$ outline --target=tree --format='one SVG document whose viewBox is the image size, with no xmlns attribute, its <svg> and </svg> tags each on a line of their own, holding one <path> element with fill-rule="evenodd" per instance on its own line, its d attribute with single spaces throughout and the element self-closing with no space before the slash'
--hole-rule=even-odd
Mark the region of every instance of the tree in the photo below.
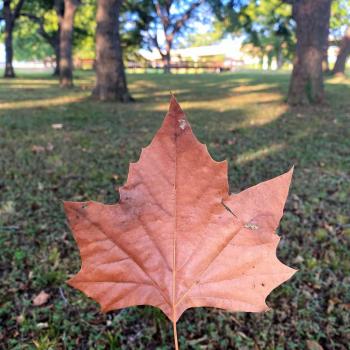
<svg viewBox="0 0 350 350">
<path fill-rule="evenodd" d="M 341 43 L 347 28 L 350 26 L 350 15 L 349 17 L 350 9 L 350 4 L 349 0 L 333 0 L 331 7 L 330 30 L 330 40 L 329 44 L 333 46 L 335 45 L 340 46 Z M 325 53 L 327 60 L 325 66 L 328 73 L 332 72 L 329 66 L 328 61 L 328 52 Z"/>
<path fill-rule="evenodd" d="M 204 2 L 204 0 L 200 0 L 188 1 L 184 3 L 180 1 L 170 0 L 150 0 L 149 7 L 145 6 L 144 10 L 149 12 L 153 19 L 152 20 L 148 29 L 148 37 L 150 40 L 150 46 L 157 48 L 162 58 L 165 73 L 170 73 L 171 69 L 171 50 L 173 46 L 175 38 L 184 30 L 190 19 L 193 19 L 196 11 Z M 161 31 L 164 38 L 163 41 L 160 37 Z"/>
<path fill-rule="evenodd" d="M 1 17 L 5 22 L 5 50 L 6 58 L 4 76 L 6 78 L 14 78 L 15 74 L 13 66 L 13 32 L 15 25 L 17 19 L 18 19 L 25 0 L 18 0 L 16 4 L 11 0 L 4 0 L 3 3 L 2 15 Z"/>
<path fill-rule="evenodd" d="M 248 52 L 254 56 L 260 57 L 261 63 L 266 56 L 268 60 L 268 66 L 270 67 L 273 59 L 275 56 L 278 69 L 282 66 L 284 59 L 289 58 L 291 52 L 294 46 L 293 26 L 291 22 L 291 12 L 287 5 L 283 4 L 280 0 L 256 0 L 252 1 L 240 0 L 207 0 L 213 12 L 218 20 L 223 23 L 226 33 L 234 33 L 244 37 L 243 46 L 244 51 Z"/>
<path fill-rule="evenodd" d="M 72 56 L 73 42 L 73 38 L 74 18 L 77 7 L 80 5 L 80 0 L 64 0 L 64 5 L 63 14 L 59 21 L 60 28 L 59 59 L 60 83 L 61 87 L 69 87 L 73 86 L 73 60 Z"/>
<path fill-rule="evenodd" d="M 122 2 L 122 0 L 98 0 L 96 18 L 97 25 L 96 32 L 96 84 L 93 92 L 93 96 L 98 99 L 103 101 L 108 100 L 114 100 L 124 102 L 133 101 L 128 91 L 124 66 L 119 29 L 119 19 Z"/>
<path fill-rule="evenodd" d="M 14 44 L 16 55 L 25 60 L 35 59 L 44 59 L 49 57 L 53 57 L 55 62 L 54 76 L 59 76 L 60 40 L 60 23 L 64 14 L 64 4 L 63 0 L 32 0 L 26 2 L 24 7 L 21 12 L 20 25 L 16 26 L 14 33 Z M 94 49 L 95 23 L 96 5 L 95 0 L 84 0 L 83 6 L 79 6 L 75 14 L 74 21 L 74 32 L 73 41 L 74 51 L 79 57 L 90 58 L 94 58 Z"/>
<path fill-rule="evenodd" d="M 332 73 L 334 74 L 341 75 L 345 73 L 345 70 L 346 62 L 350 54 L 350 27 L 348 27 L 344 35 L 340 45 L 339 52 L 337 56 L 336 62 L 333 69 Z"/>
<path fill-rule="evenodd" d="M 60 47 L 60 20 L 63 14 L 64 8 L 63 0 L 33 0 L 26 3 L 24 10 L 20 15 L 30 20 L 31 22 L 29 26 L 27 24 L 25 32 L 20 34 L 16 41 L 20 41 L 20 46 L 26 46 L 27 56 L 33 55 L 37 56 L 38 53 L 31 52 L 31 48 L 23 42 L 38 40 L 38 36 L 43 39 L 51 48 L 55 58 L 55 64 L 54 75 L 59 77 Z M 36 24 L 33 28 L 32 23 Z M 34 43 L 30 43 L 31 46 Z"/>
<path fill-rule="evenodd" d="M 79 6 L 76 12 L 74 20 L 74 35 L 73 39 L 74 51 L 74 57 L 90 59 L 95 59 L 95 44 L 96 22 L 96 15 L 97 5 L 96 0 L 82 0 L 82 6 Z"/>
<path fill-rule="evenodd" d="M 39 60 L 43 61 L 52 56 L 53 56 L 53 51 L 51 47 L 42 37 L 38 32 L 39 27 L 26 17 L 24 17 L 21 15 L 16 24 L 13 34 L 13 40 L 14 60 L 22 61 Z"/>
<path fill-rule="evenodd" d="M 145 40 L 144 34 L 147 30 L 153 18 L 149 13 L 149 1 L 124 0 L 121 6 L 119 20 L 119 32 L 123 56 L 124 60 L 138 62 L 146 60 L 139 53 L 140 48 Z"/>
<path fill-rule="evenodd" d="M 288 103 L 292 105 L 298 105 L 310 103 L 322 103 L 324 100 L 324 90 L 322 64 L 324 54 L 325 46 L 328 46 L 328 39 L 330 18 L 331 0 L 284 0 L 292 5 L 292 14 L 297 26 L 296 31 L 296 36 L 297 40 L 296 47 L 296 56 L 294 60 L 293 69 L 288 96 Z"/>
<path fill-rule="evenodd" d="M 215 44 L 219 42 L 225 36 L 226 32 L 225 28 L 223 23 L 217 20 L 214 20 L 211 24 L 210 26 L 211 28 L 208 32 L 204 33 L 197 32 L 191 33 L 187 36 L 185 43 L 181 46 L 185 48 L 186 47 L 192 47 L 207 46 Z"/>
<path fill-rule="evenodd" d="M 284 61 L 291 59 L 291 54 L 295 47 L 294 28 L 292 21 L 291 11 L 290 7 L 279 0 L 260 0 L 259 2 L 253 1 L 249 3 L 246 7 L 242 8 L 242 13 L 245 19 L 242 27 L 245 34 L 245 49 L 249 49 L 255 53 L 258 53 L 261 58 L 267 57 L 269 68 L 274 57 L 276 61 L 277 68 L 281 68 Z"/>
</svg>

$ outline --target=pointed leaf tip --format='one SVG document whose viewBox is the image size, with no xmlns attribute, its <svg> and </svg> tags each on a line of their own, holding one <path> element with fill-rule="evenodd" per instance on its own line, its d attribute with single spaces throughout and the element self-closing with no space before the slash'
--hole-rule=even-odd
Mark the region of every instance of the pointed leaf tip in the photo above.
<svg viewBox="0 0 350 350">
<path fill-rule="evenodd" d="M 294 171 L 294 164 L 287 172 L 279 176 L 286 181 L 287 187 L 287 195 L 288 193 L 288 192 L 293 175 Z"/>
<path fill-rule="evenodd" d="M 170 100 L 169 109 L 168 114 L 174 117 L 178 120 L 182 119 L 186 119 L 185 113 L 183 111 L 180 105 L 177 101 L 175 97 L 176 96 L 172 94 Z"/>
</svg>

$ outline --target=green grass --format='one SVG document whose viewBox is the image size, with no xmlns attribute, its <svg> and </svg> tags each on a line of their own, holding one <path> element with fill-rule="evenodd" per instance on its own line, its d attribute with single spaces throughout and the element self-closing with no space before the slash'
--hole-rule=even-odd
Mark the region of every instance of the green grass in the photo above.
<svg viewBox="0 0 350 350">
<path fill-rule="evenodd" d="M 78 250 L 67 225 L 62 207 L 62 200 L 94 200 L 110 203 L 118 200 L 116 188 L 126 181 L 129 162 L 137 160 L 142 147 L 149 143 L 167 110 L 170 90 L 175 93 L 200 140 L 206 143 L 214 160 L 228 159 L 231 191 L 235 192 L 286 171 L 294 164 L 296 168 L 293 183 L 279 232 L 283 236 L 278 252 L 280 259 L 288 265 L 300 269 L 294 278 L 271 293 L 267 301 L 273 310 L 263 314 L 232 313 L 206 308 L 192 309 L 185 312 L 178 325 L 181 349 L 305 349 L 307 341 L 314 340 L 326 349 L 347 349 L 350 342 L 350 217 L 350 81 L 345 79 L 332 79 L 327 82 L 328 103 L 324 106 L 290 109 L 284 102 L 288 84 L 288 74 L 251 73 L 187 75 L 129 75 L 130 90 L 138 102 L 132 104 L 98 103 L 89 98 L 93 80 L 90 74 L 78 72 L 75 89 L 60 90 L 56 81 L 45 75 L 22 75 L 14 80 L 0 81 L 0 349 L 170 349 L 172 342 L 171 324 L 155 308 L 138 307 L 102 314 L 96 303 L 64 284 L 67 278 L 79 270 L 80 263 Z M 37 307 L 32 306 L 32 298 L 43 290 L 51 295 L 47 305 Z M 62 123 L 63 129 L 53 129 L 51 124 Z M 35 152 L 34 146 L 41 146 L 42 152 Z"/>
</svg>

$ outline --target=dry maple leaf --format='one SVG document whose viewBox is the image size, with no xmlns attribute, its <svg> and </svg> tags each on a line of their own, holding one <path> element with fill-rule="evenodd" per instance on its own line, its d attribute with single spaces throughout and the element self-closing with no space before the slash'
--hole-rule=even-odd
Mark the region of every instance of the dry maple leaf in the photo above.
<svg viewBox="0 0 350 350">
<path fill-rule="evenodd" d="M 185 310 L 191 307 L 209 306 L 234 311 L 259 312 L 267 310 L 265 299 L 270 292 L 296 272 L 280 262 L 275 255 L 279 238 L 274 232 L 281 218 L 292 175 L 292 170 L 280 176 L 252 187 L 238 194 L 228 195 L 227 162 L 216 162 L 210 156 L 206 147 L 196 139 L 184 114 L 174 97 L 172 97 L 168 114 L 159 130 L 149 146 L 143 149 L 139 161 L 130 165 L 127 183 L 119 189 L 121 199 L 117 205 L 107 205 L 95 202 L 65 202 L 65 208 L 72 231 L 80 249 L 82 264 L 81 271 L 67 282 L 101 304 L 103 312 L 135 305 L 150 305 L 160 308 L 173 321 L 175 345 L 177 350 L 176 322 Z"/>
<path fill-rule="evenodd" d="M 46 293 L 45 291 L 41 291 L 38 295 L 37 294 L 33 300 L 33 305 L 36 306 L 41 306 L 48 302 L 49 297 L 50 299 L 50 294 Z"/>
</svg>

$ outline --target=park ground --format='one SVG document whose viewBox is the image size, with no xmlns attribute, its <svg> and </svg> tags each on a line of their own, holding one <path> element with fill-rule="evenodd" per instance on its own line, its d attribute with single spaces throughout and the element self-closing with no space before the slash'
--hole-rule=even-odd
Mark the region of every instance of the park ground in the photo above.
<svg viewBox="0 0 350 350">
<path fill-rule="evenodd" d="M 129 162 L 138 160 L 141 148 L 149 143 L 166 112 L 171 91 L 175 94 L 200 141 L 206 143 L 214 160 L 229 160 L 229 180 L 232 193 L 278 175 L 295 165 L 294 177 L 284 216 L 278 231 L 282 238 L 278 251 L 279 259 L 300 271 L 291 280 L 274 290 L 266 302 L 273 309 L 264 314 L 232 313 L 207 308 L 189 309 L 178 322 L 180 349 L 311 349 L 348 349 L 350 341 L 350 172 L 350 81 L 344 78 L 329 78 L 326 83 L 327 103 L 320 107 L 289 108 L 285 101 L 289 77 L 287 73 L 252 73 L 185 75 L 132 74 L 128 76 L 130 89 L 137 102 L 131 104 L 101 103 L 89 99 L 94 77 L 90 73 L 77 72 L 76 86 L 70 90 L 60 90 L 56 80 L 45 74 L 35 75 L 20 74 L 16 80 L 0 80 L 0 349 L 170 349 L 172 345 L 172 326 L 159 311 L 149 307 L 138 307 L 102 314 L 97 304 L 65 284 L 66 279 L 80 269 L 78 250 L 67 225 L 62 206 L 62 200 L 116 202 L 118 198 L 117 188 L 126 181 Z M 45 305 L 35 307 L 32 301 L 42 290 L 51 295 Z"/>
</svg>

